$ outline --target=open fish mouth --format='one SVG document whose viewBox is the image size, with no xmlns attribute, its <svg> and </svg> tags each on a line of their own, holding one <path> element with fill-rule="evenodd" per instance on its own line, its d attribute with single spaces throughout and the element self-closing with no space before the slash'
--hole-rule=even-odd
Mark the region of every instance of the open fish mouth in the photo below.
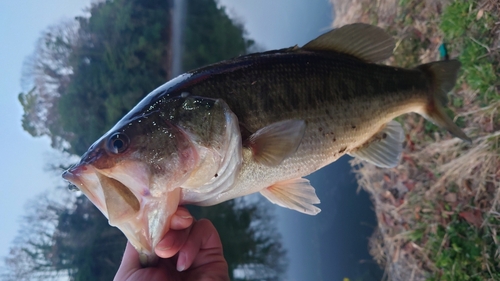
<svg viewBox="0 0 500 281">
<path fill-rule="evenodd" d="M 180 194 L 180 189 L 174 190 L 161 197 L 155 197 L 147 192 L 143 194 L 137 194 L 133 192 L 134 188 L 131 188 L 120 181 L 87 164 L 78 164 L 64 172 L 62 176 L 81 190 L 89 199 L 108 219 L 110 225 L 118 227 L 139 252 L 141 264 L 145 265 L 153 265 L 158 259 L 153 249 L 169 229 L 171 215 L 174 213 L 177 207 Z M 169 205 L 167 201 L 174 203 Z"/>
<path fill-rule="evenodd" d="M 95 206 L 109 219 L 107 207 L 105 203 L 103 191 L 99 180 L 96 175 L 92 166 L 76 165 L 63 172 L 62 177 L 84 193 Z"/>
</svg>

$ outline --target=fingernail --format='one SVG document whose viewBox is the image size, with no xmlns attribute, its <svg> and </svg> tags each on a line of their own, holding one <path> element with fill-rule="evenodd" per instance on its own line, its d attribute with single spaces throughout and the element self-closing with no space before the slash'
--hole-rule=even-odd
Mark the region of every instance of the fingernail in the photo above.
<svg viewBox="0 0 500 281">
<path fill-rule="evenodd" d="M 189 226 L 188 224 L 191 219 L 192 221 L 192 216 L 188 215 L 183 215 L 185 216 L 180 215 L 176 215 L 172 217 L 171 224 L 171 228 L 176 229 L 183 229 Z"/>
<path fill-rule="evenodd" d="M 174 215 L 172 218 L 173 221 L 177 221 L 178 223 L 179 219 L 185 220 L 190 219 L 192 219 L 192 216 L 188 215 Z"/>
<path fill-rule="evenodd" d="M 159 242 L 156 248 L 161 251 L 165 251 L 171 249 L 172 245 L 173 244 L 168 243 L 169 241 L 168 242 L 164 242 L 162 241 L 163 243 Z"/>
<path fill-rule="evenodd" d="M 192 218 L 191 213 L 190 215 L 189 211 L 183 209 L 179 209 L 176 213 L 176 215 L 182 218 L 187 219 Z"/>
<path fill-rule="evenodd" d="M 181 252 L 180 251 L 177 262 L 177 267 L 176 267 L 179 272 L 184 271 L 186 266 L 185 264 L 186 262 L 186 258 L 185 253 Z"/>
</svg>

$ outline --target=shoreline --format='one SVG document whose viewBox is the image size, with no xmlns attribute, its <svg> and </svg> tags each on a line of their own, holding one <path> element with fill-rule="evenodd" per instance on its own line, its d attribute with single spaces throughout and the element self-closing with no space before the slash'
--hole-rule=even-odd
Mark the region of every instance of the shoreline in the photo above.
<svg viewBox="0 0 500 281">
<path fill-rule="evenodd" d="M 377 214 L 378 228 L 370 240 L 370 253 L 380 266 L 385 269 L 387 280 L 463 280 L 464 276 L 479 276 L 477 280 L 498 280 L 500 269 L 495 259 L 500 255 L 498 236 L 500 232 L 500 115 L 500 87 L 481 87 L 481 83 L 486 84 L 488 77 L 479 79 L 476 86 L 472 76 L 474 68 L 483 67 L 482 73 L 486 73 L 489 67 L 498 75 L 499 56 L 493 51 L 498 47 L 499 25 L 493 25 L 492 30 L 481 31 L 481 27 L 465 27 L 464 34 L 451 39 L 454 26 L 446 26 L 446 20 L 453 19 L 455 11 L 464 7 L 469 9 L 464 19 L 489 24 L 496 24 L 499 6 L 493 1 L 481 1 L 476 5 L 460 1 L 444 1 L 430 2 L 385 0 L 374 2 L 366 0 L 356 0 L 352 2 L 341 0 L 332 0 L 336 13 L 334 27 L 354 22 L 377 24 L 393 35 L 397 42 L 394 56 L 387 60 L 387 64 L 408 67 L 440 59 L 439 49 L 444 41 L 448 43 L 451 57 L 457 57 L 462 61 L 463 67 L 455 89 L 450 95 L 450 110 L 455 114 L 455 120 L 473 139 L 473 143 L 469 145 L 437 128 L 416 114 L 409 114 L 398 118 L 407 134 L 401 163 L 393 169 L 381 169 L 356 159 L 350 160 L 358 181 L 358 186 L 369 193 Z M 467 53 L 476 51 L 468 63 Z M 485 63 L 482 57 L 491 58 L 491 64 Z M 477 34 L 490 34 L 488 38 Z"/>
</svg>

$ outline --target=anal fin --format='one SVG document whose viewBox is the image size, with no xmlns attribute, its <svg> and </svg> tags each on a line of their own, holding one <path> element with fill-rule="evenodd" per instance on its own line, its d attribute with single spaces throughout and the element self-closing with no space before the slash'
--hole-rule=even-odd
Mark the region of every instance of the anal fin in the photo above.
<svg viewBox="0 0 500 281">
<path fill-rule="evenodd" d="M 312 204 L 319 204 L 320 201 L 315 192 L 315 189 L 310 184 L 309 180 L 302 178 L 295 178 L 297 179 L 288 180 L 277 183 L 259 192 L 274 204 L 291 209 L 310 215 L 315 215 L 320 212 L 320 209 Z"/>
<path fill-rule="evenodd" d="M 388 168 L 394 167 L 399 163 L 403 147 L 402 148 L 402 143 L 404 140 L 404 132 L 400 124 L 396 121 L 392 120 L 382 129 L 376 134 L 366 144 L 348 153 L 354 157 L 358 157 L 371 163 L 379 167 Z"/>
</svg>

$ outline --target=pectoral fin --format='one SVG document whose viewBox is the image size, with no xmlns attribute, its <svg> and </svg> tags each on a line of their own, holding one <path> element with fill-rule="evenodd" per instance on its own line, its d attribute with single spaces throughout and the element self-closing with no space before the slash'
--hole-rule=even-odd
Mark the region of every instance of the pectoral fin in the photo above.
<svg viewBox="0 0 500 281">
<path fill-rule="evenodd" d="M 295 179 L 279 182 L 259 192 L 274 204 L 291 209 L 310 215 L 316 215 L 321 210 L 312 204 L 319 204 L 320 200 L 316 195 L 314 188 L 310 184 L 309 180 L 302 178 Z"/>
<path fill-rule="evenodd" d="M 349 152 L 349 155 L 363 159 L 379 167 L 388 168 L 394 167 L 399 163 L 402 151 L 402 143 L 404 140 L 404 132 L 400 124 L 394 120 L 391 121 L 370 140 L 364 145 L 353 151 Z"/>
<path fill-rule="evenodd" d="M 296 151 L 302 140 L 306 126 L 305 121 L 301 120 L 286 120 L 271 124 L 259 130 L 249 137 L 249 146 L 251 147 L 255 161 L 265 165 L 272 166 L 278 165 L 287 157 Z"/>
</svg>

